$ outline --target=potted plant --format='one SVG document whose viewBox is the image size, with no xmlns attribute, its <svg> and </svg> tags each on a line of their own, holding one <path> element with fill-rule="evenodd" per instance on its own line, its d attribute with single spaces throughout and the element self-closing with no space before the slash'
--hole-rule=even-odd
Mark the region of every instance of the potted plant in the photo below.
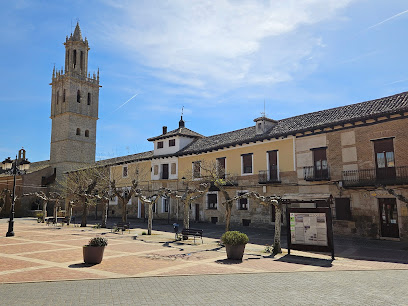
<svg viewBox="0 0 408 306">
<path fill-rule="evenodd" d="M 238 231 L 227 231 L 222 235 L 221 239 L 222 243 L 226 246 L 227 258 L 229 259 L 242 260 L 243 254 L 244 254 L 245 246 L 248 242 L 249 240 L 247 235 Z"/>
<path fill-rule="evenodd" d="M 83 254 L 84 262 L 90 264 L 99 264 L 102 260 L 105 246 L 107 246 L 107 239 L 106 239 L 102 237 L 95 237 L 90 240 L 88 244 L 83 246 Z"/>
</svg>

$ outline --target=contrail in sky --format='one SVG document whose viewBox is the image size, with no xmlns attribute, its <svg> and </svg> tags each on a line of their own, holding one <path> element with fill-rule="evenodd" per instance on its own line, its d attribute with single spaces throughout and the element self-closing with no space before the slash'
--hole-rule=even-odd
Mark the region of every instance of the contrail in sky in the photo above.
<svg viewBox="0 0 408 306">
<path fill-rule="evenodd" d="M 115 111 L 119 110 L 119 109 L 125 105 L 134 98 L 138 95 L 140 94 L 138 93 L 137 93 L 129 99 L 117 108 Z"/>
<path fill-rule="evenodd" d="M 378 26 L 393 19 L 398 17 L 406 13 L 408 13 L 408 10 L 406 10 L 404 11 L 399 13 L 378 23 L 367 28 L 366 30 L 368 30 Z"/>
</svg>

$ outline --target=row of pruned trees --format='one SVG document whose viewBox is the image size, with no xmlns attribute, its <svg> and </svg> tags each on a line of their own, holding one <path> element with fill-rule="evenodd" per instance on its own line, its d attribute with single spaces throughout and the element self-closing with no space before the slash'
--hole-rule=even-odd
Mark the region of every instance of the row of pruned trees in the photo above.
<svg viewBox="0 0 408 306">
<path fill-rule="evenodd" d="M 200 163 L 201 173 L 200 179 L 183 179 L 183 185 L 179 190 L 161 187 L 156 190 L 151 190 L 146 184 L 145 175 L 138 167 L 131 176 L 131 184 L 118 181 L 110 173 L 108 166 L 85 168 L 68 173 L 65 180 L 57 184 L 58 188 L 50 193 L 39 192 L 29 195 L 35 195 L 43 201 L 43 218 L 45 218 L 47 204 L 51 201 L 55 201 L 58 206 L 64 201 L 68 204 L 68 213 L 71 218 L 72 206 L 82 210 L 81 226 L 85 227 L 87 223 L 87 218 L 90 207 L 98 202 L 103 204 L 102 217 L 102 227 L 106 227 L 108 204 L 111 197 L 117 197 L 122 215 L 122 221 L 127 222 L 127 205 L 132 198 L 137 198 L 147 208 L 148 224 L 148 235 L 152 233 L 153 213 L 153 206 L 157 204 L 159 199 L 163 197 L 179 200 L 183 207 L 183 222 L 184 228 L 189 228 L 190 208 L 195 201 L 206 194 L 211 187 L 215 187 L 223 196 L 222 204 L 225 209 L 225 215 L 226 231 L 230 230 L 232 210 L 234 203 L 241 198 L 252 198 L 264 206 L 275 206 L 275 226 L 274 253 L 281 253 L 280 240 L 280 235 L 282 204 L 278 196 L 265 196 L 253 191 L 235 195 L 236 187 L 236 177 L 227 174 L 214 163 Z M 191 173 L 186 173 L 185 177 L 193 177 Z"/>
</svg>

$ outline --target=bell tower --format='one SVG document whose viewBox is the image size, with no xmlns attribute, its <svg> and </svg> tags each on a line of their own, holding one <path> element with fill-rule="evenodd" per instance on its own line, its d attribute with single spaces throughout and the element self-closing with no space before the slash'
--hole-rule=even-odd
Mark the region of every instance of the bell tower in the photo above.
<svg viewBox="0 0 408 306">
<path fill-rule="evenodd" d="M 88 73 L 88 53 L 90 49 L 88 43 L 87 38 L 83 39 L 78 22 L 72 35 L 66 37 L 65 46 L 65 67 L 60 70 L 53 69 L 51 87 L 52 85 L 51 109 L 52 129 L 51 136 L 50 165 L 56 169 L 57 178 L 66 171 L 73 170 L 95 162 L 96 136 L 96 125 L 98 118 L 99 88 L 99 68 L 97 73 L 92 74 Z"/>
</svg>

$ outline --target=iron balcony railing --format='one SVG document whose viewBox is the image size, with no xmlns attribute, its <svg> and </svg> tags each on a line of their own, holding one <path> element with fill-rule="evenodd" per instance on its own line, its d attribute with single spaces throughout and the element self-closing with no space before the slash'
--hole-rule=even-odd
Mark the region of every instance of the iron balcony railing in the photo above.
<svg viewBox="0 0 408 306">
<path fill-rule="evenodd" d="M 269 170 L 263 170 L 259 171 L 259 173 L 258 180 L 259 184 L 276 183 L 280 183 L 278 168 L 277 167 L 273 167 Z"/>
<path fill-rule="evenodd" d="M 395 167 L 387 168 L 352 170 L 342 171 L 342 179 L 344 187 L 352 187 L 365 186 L 384 185 L 408 184 L 408 166 L 403 166 L 399 167 Z"/>
<path fill-rule="evenodd" d="M 303 167 L 304 173 L 304 179 L 307 181 L 315 181 L 330 180 L 330 167 L 329 169 L 328 165 L 326 169 L 317 169 L 317 168 L 313 166 L 309 166 L 307 167 Z"/>
</svg>

